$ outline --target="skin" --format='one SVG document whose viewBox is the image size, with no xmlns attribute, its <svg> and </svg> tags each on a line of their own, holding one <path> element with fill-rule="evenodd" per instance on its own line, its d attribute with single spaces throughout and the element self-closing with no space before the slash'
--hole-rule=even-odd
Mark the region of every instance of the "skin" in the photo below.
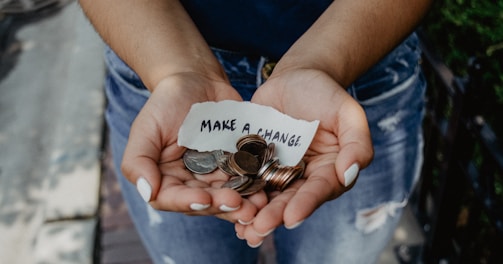
<svg viewBox="0 0 503 264">
<path fill-rule="evenodd" d="M 238 93 L 232 88 L 222 68 L 190 18 L 178 1 L 144 0 L 97 1 L 80 0 L 81 7 L 100 35 L 128 65 L 134 69 L 152 94 L 132 125 L 122 164 L 122 170 L 125 177 L 134 184 L 143 176 L 153 189 L 149 202 L 155 209 L 184 213 L 190 215 L 214 215 L 234 223 L 238 237 L 246 240 L 251 247 L 260 245 L 265 235 L 279 226 L 294 227 L 310 215 L 325 202 L 336 198 L 352 187 L 344 185 L 344 173 L 353 163 L 364 169 L 372 160 L 373 150 L 366 118 L 361 107 L 344 89 L 411 33 L 429 7 L 431 0 L 384 0 L 380 1 L 362 0 L 335 0 L 309 30 L 295 42 L 277 64 L 271 76 L 255 93 L 251 102 L 270 106 L 295 118 L 307 120 L 320 120 L 320 126 L 305 156 L 307 165 L 304 179 L 298 181 L 281 193 L 275 193 L 267 196 L 263 191 L 243 200 L 236 191 L 218 188 L 228 178 L 222 172 L 215 172 L 209 177 L 199 177 L 184 169 L 181 158 L 185 149 L 176 144 L 178 130 L 192 104 L 205 101 L 242 100 Z M 192 210 L 190 204 L 209 205 L 205 210 Z M 222 204 L 235 210 L 222 210 Z"/>
</svg>

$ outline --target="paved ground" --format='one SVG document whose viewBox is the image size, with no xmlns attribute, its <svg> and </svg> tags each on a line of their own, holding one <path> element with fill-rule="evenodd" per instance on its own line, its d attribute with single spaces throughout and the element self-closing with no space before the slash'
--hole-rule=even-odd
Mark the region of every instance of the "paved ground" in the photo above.
<svg viewBox="0 0 503 264">
<path fill-rule="evenodd" d="M 102 116 L 104 101 L 102 86 L 104 67 L 101 59 L 102 45 L 74 2 L 57 12 L 42 12 L 15 20 L 16 33 L 1 63 L 0 104 L 0 263 L 92 263 L 97 221 L 100 169 L 101 134 L 103 130 Z"/>
<path fill-rule="evenodd" d="M 77 4 L 73 2 L 56 12 L 48 12 L 24 18 L 23 23 L 15 22 L 17 29 L 12 41 L 2 59 L 0 69 L 0 263 L 92 263 L 101 261 L 95 256 L 96 236 L 100 237 L 98 220 L 113 204 L 121 206 L 120 201 L 100 203 L 100 184 L 102 177 L 103 145 L 103 107 L 105 103 L 102 91 L 104 68 L 101 58 L 103 45 L 82 14 Z M 411 214 L 407 213 L 403 219 L 394 241 L 383 255 L 381 263 L 397 263 L 393 251 L 395 243 L 417 243 L 421 238 Z M 268 249 L 264 262 L 271 264 L 273 252 Z M 111 236 L 100 238 L 111 246 L 116 240 Z"/>
</svg>

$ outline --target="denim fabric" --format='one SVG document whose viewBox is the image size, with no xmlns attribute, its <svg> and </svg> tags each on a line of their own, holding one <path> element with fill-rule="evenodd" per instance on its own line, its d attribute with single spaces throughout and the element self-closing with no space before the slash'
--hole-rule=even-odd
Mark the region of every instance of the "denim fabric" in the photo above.
<svg viewBox="0 0 503 264">
<path fill-rule="evenodd" d="M 348 92 L 361 104 L 366 112 L 371 131 L 375 152 L 374 160 L 368 168 L 362 170 L 354 187 L 339 198 L 324 204 L 297 228 L 293 230 L 278 228 L 274 233 L 278 262 L 286 264 L 305 263 L 373 263 L 387 244 L 398 222 L 409 195 L 418 177 L 422 158 L 422 137 L 421 124 L 423 113 L 425 83 L 420 70 L 420 51 L 417 46 L 417 37 L 413 35 L 348 88 Z M 115 166 L 120 184 L 134 222 L 146 247 L 155 263 L 256 263 L 258 250 L 249 248 L 245 242 L 236 238 L 233 225 L 213 217 L 191 217 L 176 213 L 155 211 L 142 200 L 135 187 L 122 176 L 119 169 L 131 124 L 147 99 L 149 95 L 138 76 L 111 51 L 106 49 L 106 59 L 109 70 L 106 85 L 108 101 L 106 116 L 109 127 Z M 215 54 L 224 67 L 233 85 L 241 94 L 248 101 L 257 87 L 263 82 L 260 72 L 267 59 L 263 57 L 247 57 L 242 54 L 214 49 Z"/>
</svg>

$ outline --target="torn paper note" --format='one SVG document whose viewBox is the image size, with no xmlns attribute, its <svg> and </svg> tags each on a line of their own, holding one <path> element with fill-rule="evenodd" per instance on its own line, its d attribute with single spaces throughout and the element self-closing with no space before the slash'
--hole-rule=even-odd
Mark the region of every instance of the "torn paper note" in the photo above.
<svg viewBox="0 0 503 264">
<path fill-rule="evenodd" d="M 319 121 L 306 121 L 293 118 L 278 111 L 271 107 L 259 105 L 249 102 L 228 101 L 197 103 L 192 106 L 181 127 L 178 134 L 178 145 L 201 151 L 209 151 L 221 149 L 230 152 L 236 152 L 236 142 L 242 136 L 250 134 L 257 134 L 261 136 L 269 143 L 274 143 L 276 147 L 276 154 L 282 164 L 292 166 L 297 164 L 302 158 L 310 144 L 316 132 Z"/>
</svg>

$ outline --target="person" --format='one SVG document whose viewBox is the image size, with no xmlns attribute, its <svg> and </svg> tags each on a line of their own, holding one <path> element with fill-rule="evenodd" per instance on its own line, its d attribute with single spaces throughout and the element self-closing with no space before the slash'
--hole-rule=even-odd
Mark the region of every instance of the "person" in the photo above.
<svg viewBox="0 0 503 264">
<path fill-rule="evenodd" d="M 420 68 L 420 52 L 414 31 L 429 7 L 431 0 L 397 1 L 392 0 L 242 1 L 153 0 L 104 1 L 79 0 L 82 9 L 107 45 L 105 56 L 108 69 L 106 84 L 108 103 L 106 115 L 118 178 L 134 223 L 154 263 L 257 263 L 259 247 L 266 236 L 273 233 L 277 263 L 375 263 L 391 236 L 420 171 L 422 142 L 421 129 L 425 84 Z M 231 189 L 218 187 L 229 177 L 219 171 L 203 178 L 188 171 L 180 160 L 186 148 L 177 145 L 177 132 L 193 103 L 223 100 L 248 101 L 272 107 L 292 117 L 305 120 L 321 120 L 317 132 L 305 155 L 306 168 L 303 176 L 284 191 L 267 194 L 263 192 L 244 198 Z"/>
</svg>

